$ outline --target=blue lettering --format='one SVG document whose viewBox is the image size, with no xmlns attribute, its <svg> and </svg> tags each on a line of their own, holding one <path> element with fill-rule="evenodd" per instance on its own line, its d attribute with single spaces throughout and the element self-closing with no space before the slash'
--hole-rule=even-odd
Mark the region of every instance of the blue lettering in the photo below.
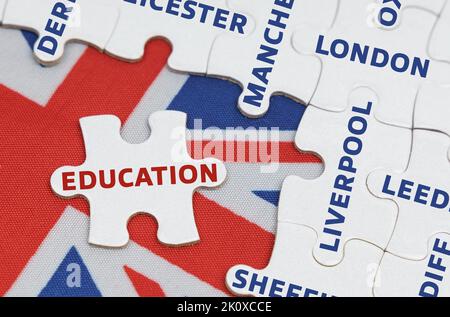
<svg viewBox="0 0 450 317">
<path fill-rule="evenodd" d="M 382 192 L 389 195 L 394 196 L 395 196 L 396 192 L 390 189 L 389 188 L 389 187 L 392 177 L 391 175 L 386 175 L 386 177 L 383 185 Z"/>
<path fill-rule="evenodd" d="M 53 56 L 55 53 L 58 45 L 57 41 L 53 37 L 47 36 L 43 36 L 40 40 L 37 46 L 37 49 L 44 52 L 49 54 Z"/>
<path fill-rule="evenodd" d="M 349 46 L 347 42 L 345 40 L 341 39 L 337 39 L 332 42 L 331 49 L 331 54 L 333 57 L 341 59 L 346 57 L 348 54 L 349 50 Z M 340 46 L 342 47 L 341 52 L 338 52 L 338 46 Z"/>
<path fill-rule="evenodd" d="M 278 50 L 275 48 L 270 47 L 265 45 L 261 45 L 260 49 L 263 51 L 257 55 L 257 60 L 268 64 L 274 65 L 275 63 L 275 61 L 272 57 L 276 56 L 278 54 Z"/>
<path fill-rule="evenodd" d="M 408 200 L 412 197 L 406 194 L 410 194 L 412 191 L 412 187 L 414 186 L 414 182 L 406 180 L 402 180 L 399 187 L 398 197 Z"/>
<path fill-rule="evenodd" d="M 153 10 L 158 11 L 163 11 L 164 8 L 162 6 L 158 6 L 156 3 L 156 0 L 150 0 L 149 3 L 150 6 Z M 144 6 L 146 1 L 147 0 L 142 0 L 141 2 L 141 6 Z"/>
<path fill-rule="evenodd" d="M 182 17 L 189 20 L 193 19 L 195 16 L 195 12 L 194 8 L 197 4 L 197 2 L 191 0 L 187 0 L 184 4 L 184 11 L 186 11 L 182 13 L 181 16 Z"/>
<path fill-rule="evenodd" d="M 238 283 L 234 282 L 233 281 L 232 286 L 236 288 L 241 289 L 245 288 L 246 284 L 246 280 L 245 277 L 248 276 L 249 272 L 245 270 L 240 269 L 235 272 L 235 278 L 240 282 Z"/>
<path fill-rule="evenodd" d="M 167 6 L 166 9 L 166 13 L 173 15 L 178 16 L 179 12 L 173 9 L 178 9 L 180 8 L 180 4 L 181 0 L 168 0 Z"/>
<path fill-rule="evenodd" d="M 256 287 L 257 287 L 261 290 L 257 293 L 262 294 L 264 294 L 266 286 L 268 281 L 268 277 L 264 276 L 263 276 L 261 281 L 258 281 L 258 276 L 257 274 L 253 274 L 250 284 L 249 289 L 250 292 L 254 292 Z"/>
<path fill-rule="evenodd" d="M 356 57 L 357 59 L 358 57 L 359 63 L 364 64 L 367 62 L 369 52 L 369 48 L 368 46 L 364 46 L 364 50 L 361 49 L 361 45 L 357 43 L 355 43 L 353 47 L 353 48 L 350 59 L 352 61 L 356 61 Z"/>
<path fill-rule="evenodd" d="M 246 95 L 243 100 L 246 103 L 254 106 L 259 107 L 261 106 L 261 102 L 263 98 L 263 93 L 265 92 L 266 88 L 252 83 L 248 83 L 247 89 L 254 95 Z"/>
<path fill-rule="evenodd" d="M 371 64 L 372 66 L 381 68 L 386 66 L 387 65 L 389 60 L 389 56 L 388 52 L 382 49 L 376 48 L 374 48 L 372 57 L 371 62 Z M 381 61 L 379 61 L 379 56 L 383 57 Z"/>
<path fill-rule="evenodd" d="M 431 206 L 438 209 L 442 209 L 446 208 L 449 202 L 449 194 L 446 192 L 439 189 L 436 189 L 433 195 L 431 202 Z"/>
<path fill-rule="evenodd" d="M 283 291 L 283 290 L 282 286 L 286 285 L 284 284 L 286 283 L 280 280 L 274 279 L 273 278 L 271 289 L 270 287 L 269 297 L 281 297 L 283 296 L 279 293 Z"/>
<path fill-rule="evenodd" d="M 316 53 L 323 55 L 329 55 L 329 51 L 324 50 L 323 48 L 324 36 L 322 35 L 320 35 L 317 44 L 316 49 Z"/>
<path fill-rule="evenodd" d="M 221 23 L 227 21 L 227 16 L 228 16 L 230 12 L 226 10 L 221 9 L 217 9 L 216 15 L 214 20 L 213 25 L 219 28 L 226 29 L 226 24 Z"/>
<path fill-rule="evenodd" d="M 428 198 L 428 193 L 431 189 L 431 187 L 420 184 L 417 187 L 417 191 L 415 196 L 414 199 L 415 202 L 425 205 L 427 204 L 427 201 L 422 198 Z"/>
</svg>

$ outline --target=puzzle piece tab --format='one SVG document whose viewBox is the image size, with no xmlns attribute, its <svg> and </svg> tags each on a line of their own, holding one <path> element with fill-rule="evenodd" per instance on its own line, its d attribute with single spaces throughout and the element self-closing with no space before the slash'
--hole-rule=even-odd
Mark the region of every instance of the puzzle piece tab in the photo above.
<svg viewBox="0 0 450 317">
<path fill-rule="evenodd" d="M 34 54 L 41 63 L 46 64 L 52 64 L 58 61 L 62 57 L 66 43 L 75 40 L 85 42 L 102 50 L 113 32 L 118 16 L 118 12 L 115 6 L 107 5 L 108 1 L 102 0 L 14 0 L 7 3 L 4 15 L 3 24 L 6 26 L 28 29 L 38 34 L 39 37 L 36 42 L 34 48 Z"/>
<path fill-rule="evenodd" d="M 367 7 L 373 4 L 373 0 L 342 0 L 339 9 L 336 21 L 329 31 L 306 25 L 294 35 L 294 46 L 300 52 L 313 55 L 319 57 L 323 65 L 319 83 L 310 104 L 328 110 L 342 110 L 346 107 L 348 92 L 358 86 L 367 86 L 375 91 L 381 101 L 380 107 L 376 111 L 376 117 L 383 122 L 394 125 L 411 128 L 413 123 L 413 114 L 415 98 L 418 90 L 424 82 L 433 82 L 437 84 L 446 85 L 450 84 L 450 65 L 432 60 L 427 52 L 427 43 L 437 18 L 435 14 L 415 8 L 404 9 L 400 26 L 388 30 L 376 27 L 367 22 Z"/>
<path fill-rule="evenodd" d="M 300 23 L 308 23 L 326 28 L 331 26 L 338 7 L 338 0 L 306 0 L 302 1 L 286 0 L 260 0 L 256 6 L 254 0 L 231 0 L 229 5 L 237 10 L 250 13 L 257 21 L 255 29 L 250 35 L 243 39 L 225 35 L 219 37 L 215 42 L 211 51 L 208 69 L 208 75 L 226 78 L 239 82 L 244 89 L 237 104 L 242 113 L 249 117 L 260 117 L 268 111 L 271 95 L 278 93 L 283 93 L 291 96 L 307 104 L 312 96 L 320 76 L 320 61 L 316 58 L 299 54 L 292 48 L 291 41 L 292 35 Z"/>
<path fill-rule="evenodd" d="M 120 120 L 114 116 L 97 116 L 82 118 L 80 122 L 86 150 L 86 159 L 83 165 L 61 167 L 54 172 L 51 178 L 51 186 L 58 195 L 65 197 L 84 196 L 89 201 L 91 218 L 90 225 L 89 242 L 93 244 L 112 247 L 120 247 L 128 242 L 127 224 L 130 217 L 138 213 L 152 214 L 158 221 L 157 237 L 162 243 L 170 245 L 181 245 L 196 242 L 199 238 L 195 223 L 192 202 L 193 191 L 200 187 L 214 187 L 220 185 L 226 177 L 226 171 L 223 163 L 215 159 L 194 160 L 189 156 L 186 144 L 186 113 L 173 111 L 161 111 L 152 114 L 148 120 L 153 132 L 148 140 L 141 144 L 128 144 L 120 136 Z"/>
<path fill-rule="evenodd" d="M 448 135 L 441 133 L 425 130 L 413 130 L 413 145 L 407 170 L 400 174 L 394 171 L 386 171 L 382 170 L 373 172 L 368 178 L 368 186 L 372 193 L 380 198 L 394 200 L 399 207 L 399 213 L 394 233 L 387 248 L 388 252 L 408 259 L 417 260 L 423 259 L 427 254 L 427 241 L 434 235 L 440 232 L 450 232 L 450 164 L 448 156 L 450 145 L 450 139 Z"/>
<path fill-rule="evenodd" d="M 299 127 L 296 138 L 296 145 L 301 151 L 314 152 L 321 156 L 325 164 L 325 170 L 319 178 L 309 181 L 292 175 L 287 181 L 290 185 L 284 191 L 289 191 L 291 206 L 283 210 L 279 217 L 280 221 L 306 225 L 314 229 L 319 234 L 313 253 L 318 262 L 324 265 L 335 265 L 342 260 L 345 244 L 352 239 L 361 239 L 374 244 L 381 248 L 385 248 L 393 232 L 397 215 L 397 208 L 392 202 L 375 198 L 366 187 L 367 176 L 375 169 L 388 166 L 400 172 L 406 168 L 409 156 L 411 140 L 411 130 L 395 127 L 379 122 L 374 115 L 382 103 L 371 89 L 360 87 L 351 92 L 349 98 L 349 105 L 344 112 L 330 112 L 311 106 L 307 108 Z"/>
<path fill-rule="evenodd" d="M 374 279 L 383 251 L 371 244 L 362 241 L 354 240 L 348 242 L 345 248 L 345 256 L 342 262 L 335 266 L 328 267 L 320 265 L 315 259 L 311 251 L 317 242 L 317 236 L 314 230 L 305 226 L 285 222 L 279 219 L 275 244 L 269 264 L 265 269 L 259 270 L 243 265 L 234 266 L 227 273 L 226 282 L 229 289 L 235 294 L 243 296 L 273 297 L 277 296 L 292 297 L 300 297 L 353 296 L 357 297 L 372 296 L 372 288 Z M 280 215 L 285 213 L 286 209 L 300 211 L 296 197 L 292 195 L 296 190 L 296 184 L 290 182 L 290 177 L 284 182 L 281 194 L 279 209 Z"/>
<path fill-rule="evenodd" d="M 128 61 L 135 61 L 142 58 L 146 42 L 155 37 L 163 37 L 171 42 L 173 50 L 168 62 L 172 69 L 194 73 L 206 73 L 208 59 L 212 44 L 218 35 L 226 33 L 238 38 L 251 32 L 252 22 L 250 17 L 228 8 L 226 0 L 203 0 L 199 2 L 187 0 L 181 0 L 177 1 L 167 0 L 156 1 L 152 0 L 121 0 L 119 5 L 120 11 L 120 17 L 114 32 L 106 47 L 106 52 L 112 55 Z"/>
<path fill-rule="evenodd" d="M 389 253 L 385 253 L 381 262 L 376 278 L 377 284 L 374 289 L 375 296 L 380 297 L 450 297 L 450 272 L 449 268 L 450 264 L 450 235 L 445 233 L 439 233 L 431 238 L 428 243 L 428 253 L 425 259 L 414 261 L 398 257 Z"/>
</svg>

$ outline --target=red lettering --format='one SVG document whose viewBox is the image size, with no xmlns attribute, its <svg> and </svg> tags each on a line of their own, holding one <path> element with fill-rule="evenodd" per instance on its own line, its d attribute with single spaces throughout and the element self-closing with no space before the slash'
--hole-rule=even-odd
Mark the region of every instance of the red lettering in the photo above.
<svg viewBox="0 0 450 317">
<path fill-rule="evenodd" d="M 162 185 L 163 183 L 163 177 L 162 172 L 167 170 L 169 168 L 165 167 L 152 167 L 151 170 L 152 171 L 157 173 L 157 183 L 158 185 Z"/>
<path fill-rule="evenodd" d="M 137 178 L 137 180 L 135 186 L 139 187 L 142 184 L 140 183 L 145 183 L 150 186 L 154 185 L 153 184 L 153 182 L 152 182 L 149 174 L 147 168 L 141 168 L 139 171 Z"/>
<path fill-rule="evenodd" d="M 204 183 L 207 181 L 207 176 L 210 182 L 217 182 L 218 177 L 217 172 L 217 168 L 216 164 L 212 164 L 210 169 L 207 164 L 202 164 L 200 167 L 201 178 L 201 182 Z"/>
<path fill-rule="evenodd" d="M 114 187 L 115 183 L 115 170 L 110 170 L 110 178 L 109 183 L 106 183 L 105 176 L 105 172 L 104 170 L 100 170 L 99 173 L 99 181 L 102 188 L 109 189 Z"/>
<path fill-rule="evenodd" d="M 69 177 L 74 177 L 76 173 L 72 172 L 63 172 L 62 175 L 62 180 L 63 190 L 76 190 L 76 186 L 72 185 L 70 185 L 74 183 L 74 178 L 70 178 L 69 180 Z"/>
<path fill-rule="evenodd" d="M 133 186 L 133 182 L 126 182 L 124 178 L 126 173 L 127 174 L 132 173 L 132 169 L 130 168 L 125 168 L 119 172 L 119 181 L 120 185 L 126 188 L 131 187 Z"/>
<path fill-rule="evenodd" d="M 177 180 L 176 182 L 176 173 L 175 166 L 170 166 L 170 175 L 171 183 L 172 185 L 176 184 Z"/>
<path fill-rule="evenodd" d="M 80 189 L 83 190 L 91 189 L 95 187 L 96 183 L 96 176 L 94 172 L 88 171 L 81 171 L 80 173 L 79 171 L 80 183 Z M 87 182 L 86 177 L 90 178 L 90 183 Z"/>
<path fill-rule="evenodd" d="M 192 165 L 185 165 L 181 167 L 179 171 L 179 177 L 182 183 L 189 184 L 190 184 L 194 183 L 197 179 L 197 169 Z M 186 171 L 189 170 L 191 171 L 191 178 L 187 178 L 186 175 Z"/>
</svg>

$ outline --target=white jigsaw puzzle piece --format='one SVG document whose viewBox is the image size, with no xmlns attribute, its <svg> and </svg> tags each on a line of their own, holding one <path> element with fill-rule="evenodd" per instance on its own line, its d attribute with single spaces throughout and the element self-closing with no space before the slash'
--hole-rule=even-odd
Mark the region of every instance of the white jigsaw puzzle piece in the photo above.
<svg viewBox="0 0 450 317">
<path fill-rule="evenodd" d="M 399 207 L 399 213 L 394 233 L 386 251 L 401 257 L 414 260 L 424 259 L 427 254 L 427 243 L 431 236 L 440 232 L 450 232 L 449 198 L 450 190 L 450 163 L 448 157 L 448 152 L 450 145 L 450 139 L 448 135 L 427 130 L 413 130 L 413 145 L 408 167 L 403 173 L 381 170 L 375 171 L 368 176 L 368 187 L 373 194 L 381 198 L 394 200 Z"/>
<path fill-rule="evenodd" d="M 376 120 L 374 114 L 381 105 L 375 93 L 368 88 L 360 87 L 350 93 L 347 110 L 343 112 L 330 112 L 309 105 L 302 119 L 296 137 L 296 145 L 302 151 L 319 153 L 325 164 L 324 172 L 318 179 L 306 180 L 296 176 L 289 177 L 287 181 L 290 185 L 285 190 L 285 195 L 290 195 L 291 208 L 284 208 L 279 217 L 280 221 L 306 225 L 314 229 L 318 234 L 318 240 L 314 247 L 313 253 L 318 262 L 326 266 L 335 265 L 341 261 L 344 255 L 344 247 L 348 240 L 361 239 L 385 249 L 394 229 L 397 213 L 396 205 L 390 201 L 377 199 L 366 188 L 366 177 L 375 169 L 388 166 L 399 171 L 406 169 L 411 145 L 411 130 L 387 125 Z"/>
<path fill-rule="evenodd" d="M 362 241 L 354 240 L 348 242 L 345 248 L 345 256 L 342 262 L 335 266 L 328 267 L 320 265 L 315 259 L 311 251 L 317 242 L 317 236 L 315 231 L 308 227 L 284 222 L 279 220 L 278 223 L 275 244 L 269 264 L 265 269 L 259 270 L 243 265 L 234 266 L 227 272 L 226 283 L 231 292 L 240 296 L 273 297 L 277 296 L 292 297 L 309 297 L 342 296 L 367 297 L 372 296 L 372 288 L 374 279 L 383 251 L 371 244 Z M 296 191 L 295 183 L 291 183 L 288 178 L 283 185 L 280 200 L 279 211 L 282 215 L 287 207 L 289 213 L 293 209 L 299 211 L 298 201 L 291 194 Z"/>
<path fill-rule="evenodd" d="M 211 51 L 208 69 L 208 75 L 226 78 L 239 82 L 243 90 L 238 102 L 238 106 L 241 112 L 249 117 L 260 117 L 268 111 L 271 95 L 278 93 L 283 93 L 303 102 L 308 103 L 315 89 L 320 76 L 321 66 L 319 60 L 310 56 L 300 55 L 292 48 L 291 39 L 292 35 L 301 22 L 313 24 L 319 27 L 326 28 L 330 27 L 334 19 L 339 2 L 335 0 L 313 0 L 293 1 L 259 0 L 256 6 L 254 0 L 229 0 L 230 6 L 240 11 L 249 12 L 257 21 L 255 29 L 250 35 L 243 39 L 227 35 L 223 35 L 216 40 Z M 274 40 L 268 41 L 264 38 L 268 36 Z M 285 25 L 284 29 L 279 27 L 278 24 Z"/>
<path fill-rule="evenodd" d="M 430 84 L 422 86 L 419 92 L 416 102 L 414 118 L 414 129 L 424 129 L 442 132 L 446 134 L 450 137 L 450 88 L 438 87 Z"/>
<path fill-rule="evenodd" d="M 120 133 L 121 121 L 116 117 L 111 115 L 87 117 L 80 120 L 86 151 L 86 160 L 82 165 L 61 167 L 54 172 L 51 178 L 51 185 L 55 193 L 63 197 L 83 196 L 89 201 L 91 218 L 90 225 L 89 242 L 93 244 L 112 247 L 124 246 L 129 240 L 127 225 L 129 218 L 138 213 L 152 214 L 158 222 L 157 236 L 160 242 L 170 245 L 181 245 L 196 242 L 199 238 L 195 222 L 192 201 L 193 192 L 200 187 L 216 187 L 225 180 L 226 172 L 223 162 L 214 159 L 194 160 L 189 156 L 186 144 L 186 113 L 172 111 L 160 111 L 152 114 L 148 120 L 152 131 L 150 138 L 142 144 L 129 144 L 122 139 Z M 80 175 L 81 172 L 95 175 L 93 176 Z M 110 186 L 113 178 L 115 182 Z"/>
<path fill-rule="evenodd" d="M 49 65 L 55 63 L 63 56 L 65 44 L 71 41 L 80 41 L 91 45 L 101 50 L 104 48 L 113 31 L 118 18 L 118 12 L 115 6 L 107 5 L 108 1 L 104 0 L 62 0 L 58 1 L 48 0 L 12 0 L 7 3 L 4 15 L 3 23 L 5 26 L 28 29 L 38 34 L 39 37 L 34 46 L 34 54 L 41 63 Z"/>
<path fill-rule="evenodd" d="M 172 52 L 167 65 L 175 70 L 201 74 L 206 74 L 208 60 L 212 44 L 217 36 L 224 33 L 232 34 L 233 37 L 239 37 L 252 31 L 252 22 L 250 18 L 235 11 L 228 11 L 227 0 L 203 0 L 199 2 L 184 0 L 175 1 L 169 0 L 152 1 L 142 0 L 121 0 L 120 5 L 120 16 L 114 32 L 106 47 L 106 53 L 130 61 L 140 60 L 143 56 L 146 43 L 152 38 L 159 37 L 167 39 L 172 45 Z"/>
<path fill-rule="evenodd" d="M 428 254 L 425 259 L 417 261 L 409 260 L 393 255 L 389 253 L 385 253 L 381 262 L 376 279 L 377 282 L 374 288 L 374 296 L 379 297 L 450 297 L 450 271 L 448 267 L 450 263 L 450 235 L 446 233 L 439 233 L 430 239 L 428 245 Z"/>
<path fill-rule="evenodd" d="M 439 18 L 431 35 L 429 45 L 429 52 L 432 58 L 443 61 L 450 62 L 450 44 L 448 40 L 448 36 L 450 28 L 450 2 L 447 2 Z"/>
<path fill-rule="evenodd" d="M 374 15 L 375 21 L 379 26 L 388 28 L 397 26 L 401 19 L 401 15 L 403 10 L 414 7 L 426 10 L 433 14 L 438 15 L 441 13 L 446 2 L 446 0 L 375 0 L 374 9 L 373 11 Z"/>
<path fill-rule="evenodd" d="M 378 95 L 382 103 L 376 113 L 378 119 L 389 124 L 411 128 L 413 123 L 413 115 L 415 98 L 420 87 L 424 82 L 433 82 L 437 84 L 446 85 L 450 84 L 450 65 L 430 59 L 426 49 L 429 37 L 437 17 L 429 12 L 415 8 L 409 8 L 403 11 L 401 24 L 396 28 L 387 30 L 372 25 L 368 20 L 367 7 L 373 4 L 373 0 L 342 0 L 339 9 L 336 21 L 328 33 L 305 25 L 303 29 L 298 31 L 294 37 L 294 46 L 298 51 L 320 57 L 322 64 L 322 70 L 319 83 L 315 93 L 311 100 L 311 104 L 323 109 L 338 111 L 343 110 L 346 106 L 347 95 L 354 87 L 363 86 L 371 87 Z"/>
</svg>

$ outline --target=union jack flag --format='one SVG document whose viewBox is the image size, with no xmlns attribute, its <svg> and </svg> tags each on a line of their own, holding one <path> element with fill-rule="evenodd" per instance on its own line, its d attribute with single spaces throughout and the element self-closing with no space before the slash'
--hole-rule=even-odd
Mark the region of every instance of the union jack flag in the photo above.
<svg viewBox="0 0 450 317">
<path fill-rule="evenodd" d="M 141 62 L 132 64 L 113 59 L 81 44 L 69 44 L 62 62 L 55 67 L 42 67 L 33 59 L 30 47 L 34 40 L 33 34 L 0 28 L 0 294 L 8 296 L 230 296 L 225 284 L 225 273 L 232 265 L 245 264 L 257 268 L 265 268 L 271 255 L 275 233 L 278 196 L 283 179 L 290 174 L 312 179 L 320 175 L 323 166 L 317 157 L 296 151 L 293 141 L 304 107 L 285 97 L 273 97 L 269 113 L 261 119 L 248 119 L 239 112 L 236 103 L 241 90 L 239 86 L 224 80 L 174 73 L 165 65 L 171 52 L 170 45 L 159 39 L 148 43 L 145 56 Z M 213 155 L 225 161 L 229 177 L 222 187 L 211 190 L 199 190 L 193 197 L 194 210 L 201 241 L 195 245 L 176 248 L 161 245 L 156 238 L 156 223 L 151 217 L 135 216 L 128 225 L 131 241 L 126 247 L 117 250 L 88 245 L 89 204 L 82 198 L 64 200 L 56 196 L 50 189 L 50 175 L 58 166 L 82 164 L 85 158 L 83 141 L 78 119 L 85 116 L 100 114 L 114 114 L 123 121 L 122 137 L 132 143 L 142 142 L 151 134 L 146 122 L 150 113 L 164 109 L 179 110 L 187 113 L 191 156 Z M 264 131 L 277 132 L 277 139 L 260 137 Z M 245 152 L 229 154 L 226 149 L 240 147 Z M 257 132 L 256 140 L 249 136 L 253 130 Z M 208 131 L 216 131 L 213 139 Z M 226 134 L 231 128 L 235 133 Z"/>
</svg>

